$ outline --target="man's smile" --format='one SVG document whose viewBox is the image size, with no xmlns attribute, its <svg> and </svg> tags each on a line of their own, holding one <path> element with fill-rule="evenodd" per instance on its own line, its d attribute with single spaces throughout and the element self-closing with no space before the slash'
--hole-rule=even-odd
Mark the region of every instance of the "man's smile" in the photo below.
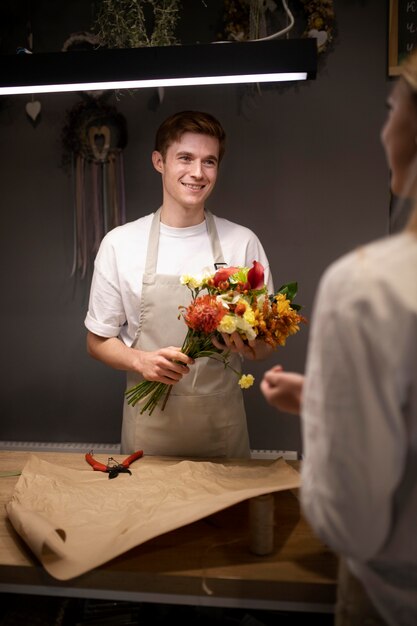
<svg viewBox="0 0 417 626">
<path fill-rule="evenodd" d="M 182 182 L 180 183 L 190 189 L 195 190 L 199 190 L 204 189 L 205 185 L 203 184 L 194 184 Z"/>
</svg>

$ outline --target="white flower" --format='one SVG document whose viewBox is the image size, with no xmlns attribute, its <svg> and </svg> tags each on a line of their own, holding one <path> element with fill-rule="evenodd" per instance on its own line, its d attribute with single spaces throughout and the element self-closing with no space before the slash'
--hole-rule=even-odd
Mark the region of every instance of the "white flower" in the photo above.
<svg viewBox="0 0 417 626">
<path fill-rule="evenodd" d="M 258 296 L 257 301 L 257 307 L 260 311 L 262 309 L 266 298 L 267 298 L 267 294 L 262 294 Z"/>
<path fill-rule="evenodd" d="M 235 304 L 239 301 L 241 297 L 240 294 L 233 292 L 228 292 L 226 293 L 220 294 L 216 296 L 217 300 L 222 302 L 223 306 L 227 307 L 225 308 L 230 308 L 228 304 Z"/>
<path fill-rule="evenodd" d="M 236 316 L 236 326 L 238 330 L 245 334 L 248 340 L 252 340 L 256 338 L 257 334 L 255 330 L 247 320 L 243 317 Z"/>
</svg>

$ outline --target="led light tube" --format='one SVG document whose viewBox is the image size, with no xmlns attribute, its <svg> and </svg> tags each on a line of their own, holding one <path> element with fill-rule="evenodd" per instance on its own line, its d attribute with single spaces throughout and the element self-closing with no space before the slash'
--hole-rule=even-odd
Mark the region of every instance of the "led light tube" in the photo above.
<svg viewBox="0 0 417 626">
<path fill-rule="evenodd" d="M 317 63 L 317 44 L 312 38 L 277 40 L 186 45 L 109 50 L 105 49 L 32 54 L 0 55 L 0 95 L 9 95 L 119 89 L 133 89 L 159 87 L 273 82 L 315 79 Z"/>
</svg>

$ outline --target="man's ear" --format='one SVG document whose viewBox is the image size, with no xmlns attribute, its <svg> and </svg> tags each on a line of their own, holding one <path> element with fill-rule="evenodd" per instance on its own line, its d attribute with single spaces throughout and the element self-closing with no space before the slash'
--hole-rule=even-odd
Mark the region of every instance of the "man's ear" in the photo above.
<svg viewBox="0 0 417 626">
<path fill-rule="evenodd" d="M 163 163 L 164 163 L 162 155 L 159 151 L 153 151 L 152 156 L 152 162 L 154 167 L 158 172 L 163 173 Z"/>
</svg>

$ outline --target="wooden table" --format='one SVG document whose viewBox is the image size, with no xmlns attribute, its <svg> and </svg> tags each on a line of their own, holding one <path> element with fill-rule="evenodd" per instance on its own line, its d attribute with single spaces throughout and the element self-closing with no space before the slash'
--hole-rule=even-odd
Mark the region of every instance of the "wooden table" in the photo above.
<svg viewBox="0 0 417 626">
<path fill-rule="evenodd" d="M 56 580 L 47 573 L 14 530 L 6 515 L 4 506 L 11 498 L 18 476 L 1 476 L 0 484 L 0 592 L 163 603 L 289 611 L 333 612 L 336 593 L 337 560 L 334 554 L 315 537 L 300 511 L 297 491 L 284 491 L 275 493 L 275 533 L 273 554 L 266 556 L 256 556 L 249 551 L 248 500 L 201 520 L 160 536 L 133 549 L 105 564 L 79 577 L 66 581 Z M 43 452 L 36 455 L 50 462 L 78 470 L 85 465 L 84 454 Z M 22 471 L 30 452 L 0 451 L 0 472 Z M 108 459 L 98 456 L 105 464 Z"/>
</svg>

